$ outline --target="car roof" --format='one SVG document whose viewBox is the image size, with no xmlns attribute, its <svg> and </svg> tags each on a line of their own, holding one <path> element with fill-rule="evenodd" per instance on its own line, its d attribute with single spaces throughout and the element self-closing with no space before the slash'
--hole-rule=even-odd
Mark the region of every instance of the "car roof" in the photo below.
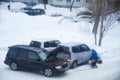
<svg viewBox="0 0 120 80">
<path fill-rule="evenodd" d="M 43 10 L 45 9 L 36 8 L 32 8 L 35 10 Z"/>
<path fill-rule="evenodd" d="M 66 42 L 68 43 L 63 43 L 58 45 L 70 47 L 78 45 L 81 45 L 85 43 L 73 42 Z"/>
<path fill-rule="evenodd" d="M 30 47 L 29 45 L 14 45 L 9 47 L 10 48 L 19 48 L 29 50 L 37 52 L 40 52 L 42 49 L 34 47 Z"/>
<path fill-rule="evenodd" d="M 33 9 L 30 7 L 23 7 L 25 8 L 20 8 L 23 9 Z"/>
<path fill-rule="evenodd" d="M 57 41 L 55 40 L 60 41 L 58 39 L 54 39 L 48 38 L 46 39 L 41 39 L 31 40 L 34 41 L 41 42 L 52 41 Z"/>
</svg>

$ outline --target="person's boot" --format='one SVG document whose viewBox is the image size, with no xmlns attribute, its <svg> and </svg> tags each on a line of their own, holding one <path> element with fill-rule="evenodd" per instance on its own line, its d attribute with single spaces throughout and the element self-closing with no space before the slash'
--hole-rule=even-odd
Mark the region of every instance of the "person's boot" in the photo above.
<svg viewBox="0 0 120 80">
<path fill-rule="evenodd" d="M 91 68 L 97 68 L 96 62 L 94 62 L 91 64 Z"/>
<path fill-rule="evenodd" d="M 91 68 L 97 68 L 97 65 L 91 65 Z"/>
</svg>

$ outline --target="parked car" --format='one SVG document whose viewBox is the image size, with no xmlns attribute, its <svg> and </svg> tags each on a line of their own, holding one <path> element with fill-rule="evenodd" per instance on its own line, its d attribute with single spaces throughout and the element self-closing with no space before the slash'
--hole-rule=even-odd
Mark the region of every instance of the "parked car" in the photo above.
<svg viewBox="0 0 120 80">
<path fill-rule="evenodd" d="M 16 45 L 9 47 L 9 49 L 4 62 L 5 64 L 9 65 L 11 69 L 15 71 L 21 69 L 25 69 L 38 71 L 42 72 L 45 76 L 49 77 L 53 75 L 54 74 L 61 72 L 66 72 L 64 71 L 68 70 L 69 66 L 68 62 L 62 59 L 55 57 L 56 54 L 51 54 L 49 53 L 45 50 L 41 48 L 29 47 L 31 46 L 23 45 Z"/>
<path fill-rule="evenodd" d="M 79 13 L 76 15 L 76 16 L 78 20 L 79 21 L 83 21 L 92 22 L 93 14 L 91 11 L 84 11 Z"/>
<path fill-rule="evenodd" d="M 79 13 L 78 12 L 77 17 L 83 15 L 93 16 L 93 13 L 90 11 L 84 11 Z"/>
<path fill-rule="evenodd" d="M 45 10 L 43 9 L 33 9 L 29 7 L 25 7 L 27 8 L 21 8 L 20 11 L 25 13 L 29 15 L 41 15 L 45 14 Z"/>
<path fill-rule="evenodd" d="M 69 60 L 70 64 L 70 67 L 73 68 L 77 67 L 77 65 L 82 63 L 87 62 L 91 59 L 92 54 L 91 53 L 91 49 L 85 44 L 74 42 L 67 42 L 69 43 L 64 43 L 59 45 L 59 49 L 60 47 L 62 49 L 62 53 L 58 53 L 60 52 L 58 50 L 57 54 L 58 52 L 57 57 L 67 60 Z M 64 54 L 64 52 L 66 53 L 68 54 Z M 54 53 L 53 51 L 52 53 Z"/>
<path fill-rule="evenodd" d="M 43 48 L 49 51 L 49 52 L 56 48 L 59 44 L 60 44 L 62 43 L 58 40 L 45 40 L 41 41 L 31 41 L 30 44 L 31 47 Z"/>
<path fill-rule="evenodd" d="M 53 13 L 49 16 L 54 17 L 59 17 L 64 16 L 60 13 Z"/>
</svg>

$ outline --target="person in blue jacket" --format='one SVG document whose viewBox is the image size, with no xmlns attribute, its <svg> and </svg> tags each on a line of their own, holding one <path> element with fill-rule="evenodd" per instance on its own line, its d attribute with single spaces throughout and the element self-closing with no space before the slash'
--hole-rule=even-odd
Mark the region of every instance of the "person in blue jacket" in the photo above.
<svg viewBox="0 0 120 80">
<path fill-rule="evenodd" d="M 101 62 L 99 61 L 100 59 L 97 52 L 95 51 L 97 50 L 92 49 L 91 51 L 92 55 L 91 60 L 91 67 L 93 68 L 97 68 L 97 64 L 96 66 L 97 61 Z"/>
</svg>

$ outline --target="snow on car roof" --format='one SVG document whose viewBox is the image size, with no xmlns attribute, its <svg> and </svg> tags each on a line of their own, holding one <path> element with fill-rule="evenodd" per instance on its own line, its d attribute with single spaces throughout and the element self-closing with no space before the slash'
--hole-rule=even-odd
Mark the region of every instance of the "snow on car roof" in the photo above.
<svg viewBox="0 0 120 80">
<path fill-rule="evenodd" d="M 14 45 L 9 47 L 10 48 L 20 48 L 30 50 L 38 52 L 39 52 L 43 49 L 32 47 L 31 47 L 27 45 Z"/>
<path fill-rule="evenodd" d="M 42 39 L 35 39 L 31 41 L 35 41 L 42 42 L 48 41 L 59 40 L 57 39 L 48 38 L 44 38 Z"/>
<path fill-rule="evenodd" d="M 62 46 L 66 46 L 70 47 L 83 44 L 85 43 L 73 42 L 69 42 L 60 44 Z"/>
</svg>

